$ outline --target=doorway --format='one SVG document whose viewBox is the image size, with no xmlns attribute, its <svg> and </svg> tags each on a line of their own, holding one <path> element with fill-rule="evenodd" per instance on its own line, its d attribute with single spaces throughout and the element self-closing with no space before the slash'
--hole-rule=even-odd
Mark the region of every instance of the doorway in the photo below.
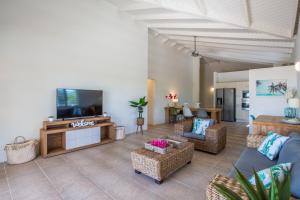
<svg viewBox="0 0 300 200">
<path fill-rule="evenodd" d="M 148 115 L 148 125 L 152 125 L 156 124 L 154 122 L 154 104 L 155 88 L 155 80 L 151 79 L 148 79 L 147 82 L 147 93 L 148 107 L 147 105 L 148 113 L 147 111 Z"/>
</svg>

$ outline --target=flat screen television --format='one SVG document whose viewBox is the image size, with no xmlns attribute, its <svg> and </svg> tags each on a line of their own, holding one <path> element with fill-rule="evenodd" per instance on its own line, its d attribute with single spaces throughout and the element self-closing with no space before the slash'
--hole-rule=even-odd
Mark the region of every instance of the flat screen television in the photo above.
<svg viewBox="0 0 300 200">
<path fill-rule="evenodd" d="M 99 90 L 92 90 L 72 89 L 58 88 L 56 91 L 56 96 L 57 118 L 59 119 L 74 118 L 78 118 L 92 116 L 102 115 L 103 97 L 103 91 Z"/>
</svg>

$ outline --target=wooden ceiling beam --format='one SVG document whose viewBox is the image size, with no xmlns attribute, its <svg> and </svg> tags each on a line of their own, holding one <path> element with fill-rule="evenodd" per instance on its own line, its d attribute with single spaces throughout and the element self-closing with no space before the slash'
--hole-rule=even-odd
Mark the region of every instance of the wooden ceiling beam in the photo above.
<svg viewBox="0 0 300 200">
<path fill-rule="evenodd" d="M 220 38 L 229 38 L 248 39 L 258 39 L 273 40 L 277 40 L 284 39 L 284 38 L 277 36 L 270 35 L 262 33 L 252 32 L 237 32 L 231 31 L 233 32 L 211 31 L 201 31 L 191 30 L 193 31 L 182 30 L 160 29 L 156 29 L 159 33 L 169 35 L 193 36 L 204 37 L 208 37 L 213 38 L 211 37 Z"/>
<path fill-rule="evenodd" d="M 198 37 L 197 42 L 215 43 L 222 44 L 242 45 L 255 46 L 275 47 L 289 48 L 293 48 L 294 47 L 294 43 L 293 41 L 285 40 L 287 41 L 281 40 L 255 40 L 239 39 L 235 39 L 215 38 L 210 38 Z M 173 39 L 183 43 L 186 42 L 191 42 L 195 39 L 193 37 L 187 36 L 169 36 L 170 39 Z"/>
<path fill-rule="evenodd" d="M 213 22 L 191 22 L 183 22 L 185 23 L 179 22 L 175 22 L 177 23 L 171 22 L 162 22 L 158 23 L 147 23 L 147 26 L 151 28 L 161 28 L 165 29 L 169 28 L 184 29 L 227 29 L 231 30 L 240 29 L 244 29 L 241 27 L 239 27 L 231 25 L 221 23 Z"/>
<path fill-rule="evenodd" d="M 175 13 L 169 12 L 171 13 L 165 13 L 147 14 L 143 14 L 135 15 L 135 19 L 138 20 L 147 21 L 151 20 L 152 21 L 157 20 L 155 21 L 164 20 L 180 20 L 193 19 L 197 19 L 201 20 L 206 18 L 202 17 L 189 14 L 182 13 L 178 13 L 174 12 Z"/>
<path fill-rule="evenodd" d="M 287 53 L 291 54 L 293 51 L 293 49 L 291 48 L 271 47 L 259 46 L 237 45 L 235 44 L 227 44 L 211 43 L 201 42 L 197 42 L 197 47 L 205 47 L 210 48 L 210 47 L 223 49 L 227 50 L 226 49 L 245 50 L 253 51 L 268 52 L 272 52 Z M 178 41 L 178 43 L 186 45 L 193 47 L 193 42 L 191 41 L 187 41 L 181 42 L 183 41 Z"/>
</svg>

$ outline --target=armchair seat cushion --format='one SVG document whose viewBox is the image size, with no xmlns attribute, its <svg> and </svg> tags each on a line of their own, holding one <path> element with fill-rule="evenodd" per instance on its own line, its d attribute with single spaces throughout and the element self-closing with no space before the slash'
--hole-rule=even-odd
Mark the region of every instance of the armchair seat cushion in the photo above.
<svg viewBox="0 0 300 200">
<path fill-rule="evenodd" d="M 269 168 L 277 163 L 276 160 L 270 160 L 259 152 L 254 148 L 246 148 L 241 154 L 240 158 L 239 159 L 235 164 L 236 167 L 248 178 L 252 176 L 253 174 L 253 169 L 255 169 L 257 171 L 263 170 L 264 169 Z M 236 174 L 236 172 L 234 168 L 230 171 L 229 176 L 230 177 L 234 178 Z"/>
<path fill-rule="evenodd" d="M 190 139 L 194 139 L 205 140 L 205 135 L 197 134 L 190 132 L 184 132 L 183 135 L 183 137 L 190 138 Z"/>
</svg>

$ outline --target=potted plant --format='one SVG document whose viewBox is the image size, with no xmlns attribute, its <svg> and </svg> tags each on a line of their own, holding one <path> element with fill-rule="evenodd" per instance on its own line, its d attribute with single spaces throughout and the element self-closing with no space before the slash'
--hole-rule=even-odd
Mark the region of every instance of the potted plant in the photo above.
<svg viewBox="0 0 300 200">
<path fill-rule="evenodd" d="M 252 185 L 242 173 L 237 169 L 236 168 L 237 173 L 236 178 L 239 183 L 249 199 L 254 200 L 289 200 L 291 196 L 290 187 L 290 173 L 288 173 L 284 180 L 281 184 L 276 180 L 272 173 L 271 174 L 271 187 L 269 190 L 264 188 L 263 184 L 258 175 L 257 172 L 254 171 L 255 180 L 256 186 Z M 214 185 L 218 192 L 222 194 L 227 200 L 242 200 L 242 198 L 234 191 L 229 187 L 225 185 L 216 183 L 214 183 Z"/>
<path fill-rule="evenodd" d="M 48 120 L 49 122 L 53 122 L 54 120 L 54 116 L 48 116 Z"/>
<path fill-rule="evenodd" d="M 146 101 L 146 97 L 145 96 L 136 101 L 129 101 L 131 107 L 137 108 L 138 113 L 137 124 L 139 126 L 143 126 L 144 124 L 144 119 L 142 115 L 144 110 L 143 108 L 149 103 Z"/>
</svg>

